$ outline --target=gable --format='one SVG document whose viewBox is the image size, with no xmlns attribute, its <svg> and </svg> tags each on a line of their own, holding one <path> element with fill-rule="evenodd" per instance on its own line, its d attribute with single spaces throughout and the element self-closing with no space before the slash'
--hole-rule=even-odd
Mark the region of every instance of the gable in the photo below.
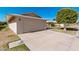
<svg viewBox="0 0 79 59">
<path fill-rule="evenodd" d="M 8 23 L 12 23 L 15 22 L 16 17 L 11 15 L 9 15 L 7 16 L 8 22 Z"/>
</svg>

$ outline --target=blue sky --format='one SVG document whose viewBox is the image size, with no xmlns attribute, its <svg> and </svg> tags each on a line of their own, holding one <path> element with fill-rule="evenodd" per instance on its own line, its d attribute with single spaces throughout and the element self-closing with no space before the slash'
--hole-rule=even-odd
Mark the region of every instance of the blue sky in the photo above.
<svg viewBox="0 0 79 59">
<path fill-rule="evenodd" d="M 42 17 L 43 18 L 50 20 L 53 20 L 55 18 L 57 11 L 61 9 L 61 7 L 0 7 L 0 21 L 5 21 L 6 19 L 6 15 L 9 14 L 20 14 L 29 12 L 33 12 Z M 79 8 L 77 7 L 73 7 L 74 10 L 78 12 L 79 12 Z"/>
</svg>

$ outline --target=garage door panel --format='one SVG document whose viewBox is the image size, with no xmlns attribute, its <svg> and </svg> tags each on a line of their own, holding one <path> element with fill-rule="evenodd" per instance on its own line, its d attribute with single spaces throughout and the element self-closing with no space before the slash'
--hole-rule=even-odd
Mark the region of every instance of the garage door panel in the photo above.
<svg viewBox="0 0 79 59">
<path fill-rule="evenodd" d="M 23 21 L 23 32 L 27 32 L 39 30 L 45 29 L 43 28 L 46 27 L 44 23 L 41 21 L 34 20 L 30 21 L 31 20 L 25 20 L 27 21 Z"/>
</svg>

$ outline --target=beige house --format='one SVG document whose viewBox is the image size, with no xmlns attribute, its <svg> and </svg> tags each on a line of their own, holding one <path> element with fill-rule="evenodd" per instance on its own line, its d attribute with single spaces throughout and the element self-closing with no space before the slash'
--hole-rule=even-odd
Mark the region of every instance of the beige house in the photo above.
<svg viewBox="0 0 79 59">
<path fill-rule="evenodd" d="M 47 28 L 47 26 L 46 21 L 41 18 L 29 16 L 25 15 L 11 14 L 12 15 L 7 15 L 7 20 L 9 27 L 13 32 L 17 34 L 21 34 L 25 33 L 30 32 L 41 30 L 43 30 Z"/>
</svg>

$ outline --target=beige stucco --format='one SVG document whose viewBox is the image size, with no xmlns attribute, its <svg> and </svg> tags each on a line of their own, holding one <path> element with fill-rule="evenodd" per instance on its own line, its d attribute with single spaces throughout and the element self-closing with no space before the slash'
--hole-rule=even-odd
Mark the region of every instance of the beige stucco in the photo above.
<svg viewBox="0 0 79 59">
<path fill-rule="evenodd" d="M 16 22 L 10 23 L 9 22 L 9 26 L 15 33 L 20 34 L 21 34 L 34 31 L 43 30 L 47 28 L 47 26 L 46 21 L 40 18 L 33 17 L 25 16 L 27 17 L 23 16 L 19 15 L 21 16 L 15 15 L 12 16 L 17 16 L 16 20 L 15 18 Z M 15 25 L 15 23 L 16 23 L 16 24 Z"/>
</svg>

